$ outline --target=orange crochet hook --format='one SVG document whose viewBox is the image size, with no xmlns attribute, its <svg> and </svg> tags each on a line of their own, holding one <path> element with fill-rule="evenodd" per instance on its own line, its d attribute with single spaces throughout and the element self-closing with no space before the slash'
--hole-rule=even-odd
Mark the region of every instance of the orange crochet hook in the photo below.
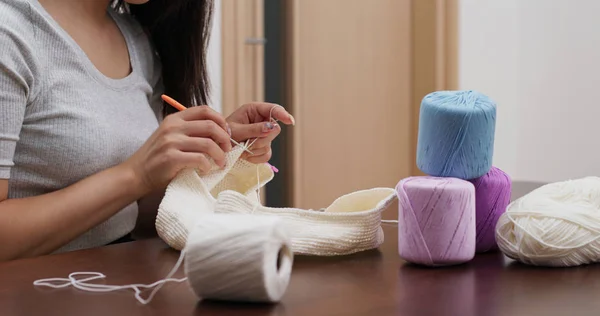
<svg viewBox="0 0 600 316">
<path fill-rule="evenodd" d="M 162 94 L 161 97 L 164 101 L 175 108 L 180 111 L 186 110 L 187 108 L 183 105 L 174 99 L 164 94 Z M 243 146 L 231 138 L 229 139 L 235 144 L 239 146 L 243 147 Z M 244 149 L 245 151 L 251 154 L 253 154 L 252 152 L 245 148 Z"/>
<path fill-rule="evenodd" d="M 162 99 L 170 105 L 177 109 L 177 110 L 182 111 L 186 109 L 187 108 L 180 103 L 172 98 L 168 96 L 163 94 L 161 97 Z"/>
</svg>

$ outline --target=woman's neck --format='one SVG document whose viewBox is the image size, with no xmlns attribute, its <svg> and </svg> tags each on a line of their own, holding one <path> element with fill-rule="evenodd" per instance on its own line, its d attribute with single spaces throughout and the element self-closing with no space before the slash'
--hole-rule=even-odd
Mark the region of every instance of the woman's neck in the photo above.
<svg viewBox="0 0 600 316">
<path fill-rule="evenodd" d="M 106 11 L 112 0 L 79 0 L 75 1 L 71 0 L 39 0 L 40 4 L 48 11 L 52 13 L 64 14 L 73 17 L 79 17 L 79 19 L 84 19 L 89 22 L 102 23 L 106 21 Z"/>
</svg>

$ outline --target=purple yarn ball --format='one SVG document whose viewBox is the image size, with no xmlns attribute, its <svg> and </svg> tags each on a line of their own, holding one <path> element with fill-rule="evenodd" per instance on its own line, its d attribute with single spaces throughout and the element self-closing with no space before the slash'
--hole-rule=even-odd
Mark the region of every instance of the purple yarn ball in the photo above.
<svg viewBox="0 0 600 316">
<path fill-rule="evenodd" d="M 496 250 L 498 249 L 495 237 L 495 230 L 499 217 L 505 212 L 507 207 L 510 202 L 512 185 L 510 177 L 504 172 L 498 168 L 492 167 L 488 173 L 481 177 L 475 179 L 469 180 L 475 186 L 476 202 L 476 252 L 481 253 Z"/>
<path fill-rule="evenodd" d="M 470 261 L 475 255 L 475 192 L 473 184 L 465 180 L 454 178 L 424 176 L 420 177 L 411 177 L 401 180 L 396 187 L 399 203 L 398 232 L 398 246 L 399 254 L 405 261 L 428 266 L 440 266 L 460 264 Z"/>
</svg>

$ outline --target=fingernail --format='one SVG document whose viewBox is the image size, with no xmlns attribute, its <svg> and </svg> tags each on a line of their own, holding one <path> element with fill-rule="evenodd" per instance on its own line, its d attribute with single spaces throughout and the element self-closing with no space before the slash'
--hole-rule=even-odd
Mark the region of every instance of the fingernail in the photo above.
<svg viewBox="0 0 600 316">
<path fill-rule="evenodd" d="M 271 168 L 274 173 L 278 173 L 279 171 L 276 167 L 268 163 L 266 164 Z"/>
<path fill-rule="evenodd" d="M 226 124 L 227 130 L 228 133 L 231 138 L 232 135 L 231 129 L 229 125 L 230 124 Z"/>
<path fill-rule="evenodd" d="M 295 120 L 293 116 L 291 115 L 290 114 L 290 119 L 292 123 L 292 125 L 295 125 Z"/>
<path fill-rule="evenodd" d="M 274 129 L 275 127 L 275 126 L 272 122 L 268 122 L 264 124 L 264 126 L 263 130 L 266 132 L 267 132 Z"/>
</svg>

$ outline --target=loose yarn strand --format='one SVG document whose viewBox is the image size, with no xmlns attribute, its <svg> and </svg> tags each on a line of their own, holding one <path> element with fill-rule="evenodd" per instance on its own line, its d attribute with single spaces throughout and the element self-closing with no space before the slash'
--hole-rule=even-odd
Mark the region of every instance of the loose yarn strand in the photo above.
<svg viewBox="0 0 600 316">
<path fill-rule="evenodd" d="M 260 191 L 261 185 L 260 180 L 259 169 L 258 164 L 256 168 L 257 182 L 257 188 L 256 190 L 258 202 L 260 204 L 262 204 L 261 200 Z M 280 105 L 276 105 L 271 108 L 271 109 L 269 113 L 269 121 L 275 123 L 276 125 L 277 121 L 273 116 L 273 110 L 278 107 L 282 107 Z M 247 145 L 247 149 L 250 149 L 259 138 L 258 137 L 253 140 Z M 271 169 L 275 170 L 271 165 Z"/>
<path fill-rule="evenodd" d="M 261 187 L 260 179 L 259 168 L 257 164 L 256 168 L 257 184 L 257 191 L 256 189 L 257 195 L 258 203 L 262 205 L 260 193 L 260 185 Z"/>
<path fill-rule="evenodd" d="M 146 304 L 150 302 L 158 291 L 165 283 L 170 282 L 166 280 L 172 280 L 179 283 L 183 282 L 187 280 L 187 277 L 179 279 L 172 279 L 172 277 L 176 272 L 179 268 L 183 262 L 183 261 L 185 254 L 185 249 L 181 251 L 181 252 L 177 262 L 166 278 L 156 283 L 161 282 L 157 287 L 153 289 L 149 296 L 146 300 L 142 299 L 139 295 L 139 293 L 136 293 L 136 299 L 145 305 Z"/>
<path fill-rule="evenodd" d="M 44 286 L 54 288 L 63 288 L 71 286 L 84 291 L 93 292 L 109 292 L 127 289 L 133 289 L 135 293 L 135 297 L 140 303 L 145 305 L 151 302 L 156 293 L 168 282 L 175 282 L 180 283 L 186 281 L 187 277 L 178 279 L 176 278 L 172 278 L 182 264 L 185 254 L 183 249 L 175 265 L 165 278 L 148 285 L 144 284 L 114 285 L 110 285 L 87 283 L 86 282 L 107 278 L 104 274 L 97 272 L 76 272 L 69 274 L 68 278 L 50 278 L 37 280 L 32 283 L 36 286 Z M 153 289 L 148 298 L 144 299 L 141 295 L 143 290 L 147 290 L 153 288 Z M 89 275 L 90 277 L 79 279 L 75 277 L 79 275 Z M 57 282 L 65 282 L 61 283 L 57 284 Z"/>
</svg>

